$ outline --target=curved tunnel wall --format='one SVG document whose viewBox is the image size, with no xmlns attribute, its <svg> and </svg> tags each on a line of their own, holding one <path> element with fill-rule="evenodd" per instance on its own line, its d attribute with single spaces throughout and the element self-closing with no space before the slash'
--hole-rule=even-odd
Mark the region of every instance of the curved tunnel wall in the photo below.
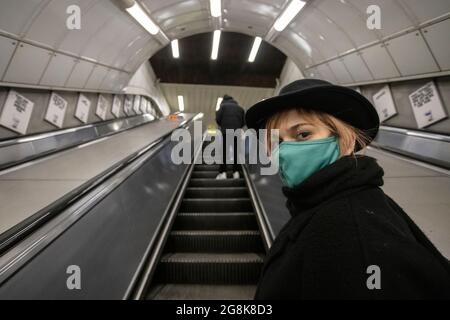
<svg viewBox="0 0 450 320">
<path fill-rule="evenodd" d="M 421 0 L 309 0 L 305 8 L 283 32 L 274 37 L 271 31 L 272 25 L 288 3 L 288 0 L 252 0 L 244 1 L 222 0 L 224 12 L 220 23 L 223 30 L 261 36 L 288 56 L 306 77 L 315 77 L 346 85 L 368 85 L 408 79 L 412 77 L 425 78 L 450 74 L 450 61 L 447 46 L 450 29 L 450 2 L 446 0 L 434 0 L 433 5 Z M 150 77 L 141 77 L 142 81 L 129 83 L 141 65 L 147 69 L 146 62 L 151 56 L 168 44 L 159 37 L 153 37 L 137 24 L 122 8 L 119 0 L 9 0 L 2 4 L 0 15 L 0 85 L 39 88 L 49 90 L 71 90 L 92 92 L 117 93 L 125 89 L 130 93 L 150 92 L 153 98 L 163 97 L 161 90 L 153 85 L 158 81 Z M 181 38 L 198 33 L 213 31 L 217 26 L 209 13 L 209 0 L 140 0 L 149 10 L 153 19 L 169 39 Z M 372 4 L 378 5 L 382 13 L 382 29 L 369 31 L 366 24 L 366 8 Z M 79 6 L 81 11 L 81 30 L 69 30 L 66 26 L 67 8 L 73 5 Z M 393 119 L 392 122 L 412 127 L 411 123 Z M 162 110 L 170 110 L 162 98 Z M 435 130 L 443 132 L 442 124 Z"/>
<path fill-rule="evenodd" d="M 287 4 L 287 0 L 255 0 L 241 1 L 223 0 L 224 13 L 221 22 L 223 31 L 232 31 L 261 36 L 281 50 L 297 64 L 307 77 L 319 77 L 343 84 L 351 84 L 374 81 L 385 81 L 403 77 L 449 72 L 450 58 L 445 46 L 450 28 L 450 2 L 446 0 L 434 0 L 433 5 L 421 0 L 341 0 L 309 0 L 308 4 L 287 29 L 275 37 L 270 34 L 272 25 Z M 152 36 L 143 29 L 121 8 L 119 0 L 15 0 L 4 2 L 0 15 L 0 74 L 4 83 L 18 83 L 27 85 L 114 91 L 121 90 L 143 62 L 167 44 Z M 160 0 L 141 0 L 150 10 L 152 17 L 169 39 L 182 38 L 189 35 L 214 30 L 215 26 L 209 12 L 209 0 L 174 1 Z M 367 16 L 366 9 L 371 4 L 379 5 L 382 13 L 382 30 L 368 30 L 366 23 Z M 70 30 L 66 29 L 67 7 L 77 4 L 81 10 L 81 30 Z"/>
</svg>

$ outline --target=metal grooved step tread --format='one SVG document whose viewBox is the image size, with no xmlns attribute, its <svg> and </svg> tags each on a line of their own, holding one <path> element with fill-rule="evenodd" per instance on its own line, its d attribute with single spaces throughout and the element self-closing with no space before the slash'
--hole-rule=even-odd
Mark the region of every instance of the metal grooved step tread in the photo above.
<svg viewBox="0 0 450 320">
<path fill-rule="evenodd" d="M 170 251 L 183 252 L 218 252 L 222 253 L 243 252 L 256 252 L 261 253 L 265 250 L 262 245 L 259 231 L 173 231 L 170 235 L 167 244 L 167 249 Z"/>
<path fill-rule="evenodd" d="M 256 292 L 256 285 L 210 285 L 188 284 L 165 284 L 157 286 L 148 295 L 147 299 L 158 300 L 206 300 L 210 299 L 219 300 L 253 300 Z"/>
<path fill-rule="evenodd" d="M 160 267 L 158 271 L 157 278 L 164 283 L 179 283 L 202 284 L 255 284 L 258 280 L 263 261 L 262 256 L 252 253 L 232 254 L 177 253 L 164 255 L 161 260 Z"/>
<path fill-rule="evenodd" d="M 202 165 L 197 165 L 194 167 L 194 171 L 213 171 L 218 173 L 220 168 L 220 165 L 210 165 L 204 164 Z M 231 165 L 227 165 L 227 171 L 231 171 L 233 170 L 233 166 Z"/>
<path fill-rule="evenodd" d="M 255 216 L 253 213 L 181 213 L 177 216 L 172 230 L 257 230 L 258 228 Z"/>
<path fill-rule="evenodd" d="M 245 187 L 245 183 L 244 179 L 229 179 L 225 180 L 205 179 L 191 179 L 189 184 L 189 188 L 194 187 L 209 187 L 207 188 L 216 187 Z"/>
<path fill-rule="evenodd" d="M 188 198 L 187 198 L 184 198 L 182 202 L 180 210 L 183 212 L 246 212 L 253 211 L 253 207 L 249 198 L 237 198 L 215 199 Z"/>
<path fill-rule="evenodd" d="M 152 280 L 152 284 L 147 294 L 148 299 L 174 300 L 181 299 L 202 299 L 207 300 L 222 299 L 229 300 L 253 299 L 262 268 L 265 251 L 252 201 L 244 179 L 215 180 L 219 170 L 219 165 L 202 165 L 195 166 L 171 230 L 167 238 L 163 253 Z M 232 166 L 227 166 L 227 174 L 231 177 Z"/>
<path fill-rule="evenodd" d="M 187 198 L 245 198 L 249 196 L 247 189 L 244 187 L 225 187 L 221 188 L 187 188 L 185 196 Z"/>
</svg>

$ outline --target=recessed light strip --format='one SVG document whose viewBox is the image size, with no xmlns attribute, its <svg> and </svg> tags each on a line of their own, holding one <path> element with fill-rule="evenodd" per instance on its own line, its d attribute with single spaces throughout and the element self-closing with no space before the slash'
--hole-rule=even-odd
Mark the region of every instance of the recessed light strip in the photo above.
<svg viewBox="0 0 450 320">
<path fill-rule="evenodd" d="M 219 97 L 217 101 L 216 110 L 216 111 L 220 111 L 219 110 L 221 106 L 222 101 L 223 103 L 223 97 Z"/>
<path fill-rule="evenodd" d="M 262 42 L 262 38 L 260 37 L 256 37 L 254 41 L 253 45 L 248 61 L 251 63 L 253 63 L 255 60 L 259 50 L 260 46 Z"/>
<path fill-rule="evenodd" d="M 305 1 L 297 0 L 291 0 L 291 1 L 280 16 L 276 21 L 274 25 L 274 29 L 279 32 L 282 32 L 292 21 L 304 7 L 307 3 Z"/>
<path fill-rule="evenodd" d="M 221 16 L 222 14 L 222 9 L 221 0 L 210 0 L 210 5 L 211 13 L 212 17 L 215 17 L 216 18 Z"/>
<path fill-rule="evenodd" d="M 178 95 L 178 103 L 180 112 L 184 112 L 185 108 L 184 100 L 184 96 L 180 95 Z"/>
<path fill-rule="evenodd" d="M 217 31 L 214 31 L 213 41 L 213 45 L 211 57 L 212 60 L 217 60 L 219 51 L 220 41 L 221 35 L 221 31 L 219 30 L 215 30 Z"/>
<path fill-rule="evenodd" d="M 176 39 L 171 42 L 171 43 L 173 58 L 178 59 L 180 57 L 179 46 L 179 41 Z"/>
<path fill-rule="evenodd" d="M 148 14 L 141 6 L 138 2 L 135 1 L 133 5 L 125 10 L 145 29 L 151 34 L 154 35 L 158 34 L 160 30 L 159 26 L 155 24 Z"/>
</svg>

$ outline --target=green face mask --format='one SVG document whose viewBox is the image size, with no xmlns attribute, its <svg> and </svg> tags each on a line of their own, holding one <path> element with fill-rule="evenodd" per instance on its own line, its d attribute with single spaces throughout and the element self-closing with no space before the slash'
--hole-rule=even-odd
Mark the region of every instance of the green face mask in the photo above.
<svg viewBox="0 0 450 320">
<path fill-rule="evenodd" d="M 274 156 L 279 158 L 279 164 L 280 174 L 284 184 L 290 188 L 297 186 L 313 174 L 325 167 L 337 161 L 340 156 L 340 150 L 337 137 L 330 137 L 325 139 L 300 142 L 282 142 L 274 152 Z"/>
</svg>

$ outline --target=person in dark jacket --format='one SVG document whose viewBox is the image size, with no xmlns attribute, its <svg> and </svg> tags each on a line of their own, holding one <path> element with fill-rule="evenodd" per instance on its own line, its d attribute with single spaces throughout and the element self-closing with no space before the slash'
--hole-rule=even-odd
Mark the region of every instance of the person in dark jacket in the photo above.
<svg viewBox="0 0 450 320">
<path fill-rule="evenodd" d="M 287 198 L 287 205 L 292 217 L 279 234 L 267 255 L 255 297 L 259 300 L 274 299 L 450 299 L 450 270 L 449 263 L 401 208 L 381 190 L 384 172 L 375 159 L 356 153 L 369 144 L 377 134 L 379 126 L 379 117 L 371 103 L 356 91 L 319 80 L 299 80 L 283 88 L 279 96 L 260 102 L 249 110 L 246 117 L 248 127 L 255 129 L 279 129 L 280 143 L 273 151 L 270 141 L 267 148 L 273 157 L 278 157 L 280 174 L 284 184 L 283 192 Z"/>
<path fill-rule="evenodd" d="M 243 128 L 245 125 L 245 112 L 243 108 L 239 106 L 236 100 L 232 97 L 228 95 L 224 95 L 220 108 L 216 114 L 216 121 L 221 130 L 222 135 L 223 139 L 223 164 L 221 165 L 219 170 L 220 172 L 216 179 L 220 180 L 227 179 L 227 174 L 226 153 L 228 146 L 225 140 L 226 136 L 226 130 L 230 129 L 234 130 Z M 238 157 L 237 138 L 233 138 L 233 152 L 234 156 L 233 167 L 233 178 L 238 179 L 240 178 L 239 170 Z"/>
</svg>

